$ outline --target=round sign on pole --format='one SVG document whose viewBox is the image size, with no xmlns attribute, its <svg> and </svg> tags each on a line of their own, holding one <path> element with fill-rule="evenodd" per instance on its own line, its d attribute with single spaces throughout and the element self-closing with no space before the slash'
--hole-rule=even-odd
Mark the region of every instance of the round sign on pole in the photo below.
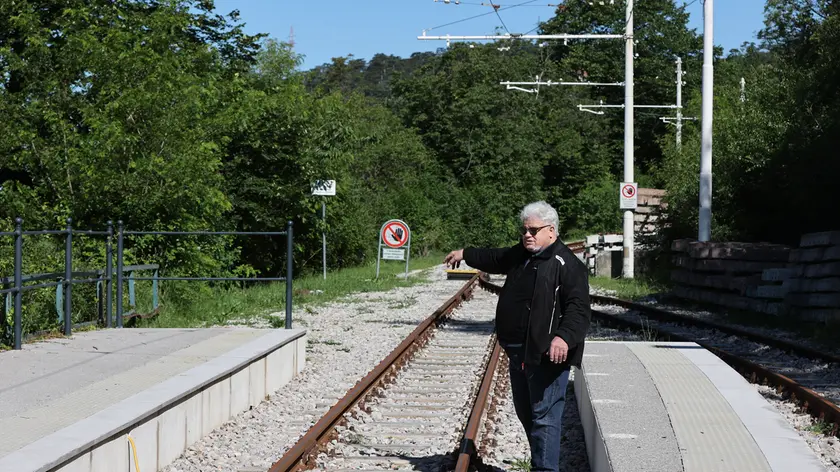
<svg viewBox="0 0 840 472">
<path fill-rule="evenodd" d="M 383 227 L 381 237 L 382 241 L 390 248 L 399 248 L 405 245 L 409 239 L 409 229 L 402 221 L 388 221 Z"/>
<path fill-rule="evenodd" d="M 620 209 L 633 210 L 637 208 L 637 183 L 633 182 L 622 182 L 620 188 Z"/>
</svg>

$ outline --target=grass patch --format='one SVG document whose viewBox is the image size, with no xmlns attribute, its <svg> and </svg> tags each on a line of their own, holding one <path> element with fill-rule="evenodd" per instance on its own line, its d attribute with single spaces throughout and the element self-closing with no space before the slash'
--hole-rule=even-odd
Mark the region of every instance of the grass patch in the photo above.
<svg viewBox="0 0 840 472">
<path fill-rule="evenodd" d="M 284 317 L 268 317 L 269 313 L 285 311 L 285 283 L 269 283 L 243 288 L 212 288 L 184 282 L 163 282 L 161 288 L 161 312 L 157 317 L 139 322 L 142 327 L 167 328 L 189 328 L 228 324 L 232 322 L 245 323 L 261 317 L 267 318 L 273 328 L 284 327 Z M 380 278 L 376 278 L 375 261 L 367 265 L 328 272 L 326 281 L 321 273 L 302 276 L 293 281 L 293 303 L 295 307 L 320 305 L 354 293 L 382 291 L 424 283 L 425 279 L 410 276 L 407 280 L 397 276 L 404 274 L 405 262 L 382 261 L 380 267 Z M 413 257 L 409 264 L 409 271 L 431 268 L 442 263 L 444 253 L 434 253 L 425 257 Z M 138 289 L 138 304 L 141 309 L 150 302 L 149 291 Z M 175 294 L 179 297 L 167 297 L 167 294 Z"/>
<path fill-rule="evenodd" d="M 633 279 L 614 279 L 607 277 L 589 277 L 589 284 L 600 289 L 615 292 L 615 297 L 630 300 L 638 300 L 650 295 L 667 291 L 665 287 L 658 283 L 648 280 L 635 278 Z"/>
<path fill-rule="evenodd" d="M 830 434 L 834 426 L 834 423 L 829 423 L 824 420 L 819 420 L 807 427 L 803 430 L 808 431 L 823 435 L 827 435 Z"/>
<path fill-rule="evenodd" d="M 530 460 L 524 458 L 520 458 L 513 461 L 510 466 L 510 471 L 525 471 L 527 472 L 531 470 L 531 465 Z"/>
</svg>

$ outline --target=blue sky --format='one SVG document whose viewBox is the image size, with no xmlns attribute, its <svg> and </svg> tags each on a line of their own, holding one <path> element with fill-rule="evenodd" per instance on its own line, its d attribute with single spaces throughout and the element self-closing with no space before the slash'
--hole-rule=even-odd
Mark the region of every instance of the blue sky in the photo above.
<svg viewBox="0 0 840 472">
<path fill-rule="evenodd" d="M 379 52 L 405 57 L 416 51 L 432 51 L 446 44 L 441 41 L 421 41 L 416 39 L 424 30 L 490 11 L 490 7 L 471 4 L 449 5 L 431 0 L 344 0 L 216 0 L 216 11 L 224 14 L 238 8 L 248 33 L 264 33 L 281 40 L 287 40 L 292 26 L 295 34 L 296 51 L 305 56 L 303 68 L 307 69 L 328 62 L 334 57 L 352 54 L 358 58 L 368 59 Z M 726 52 L 741 45 L 745 41 L 755 40 L 755 34 L 763 25 L 764 0 L 718 0 L 715 4 L 715 44 L 723 47 Z M 554 7 L 547 6 L 559 0 L 538 0 L 529 5 L 500 12 L 501 18 L 511 32 L 525 32 L 534 28 L 539 20 L 546 20 L 554 14 Z M 500 24 L 499 18 L 492 14 L 480 18 L 433 30 L 427 34 L 477 35 L 492 34 Z M 703 29 L 702 0 L 689 1 L 690 27 L 701 33 Z M 503 7 L 520 3 L 525 0 L 494 0 Z M 616 2 L 611 8 L 623 8 L 623 2 Z M 469 3 L 479 3 L 483 0 L 463 0 Z"/>
</svg>

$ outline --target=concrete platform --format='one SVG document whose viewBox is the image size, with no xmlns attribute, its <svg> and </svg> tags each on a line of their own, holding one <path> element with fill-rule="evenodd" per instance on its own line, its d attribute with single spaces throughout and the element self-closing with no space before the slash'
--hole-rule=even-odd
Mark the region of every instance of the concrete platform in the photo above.
<svg viewBox="0 0 840 472">
<path fill-rule="evenodd" d="M 778 412 L 739 374 L 713 354 L 694 343 L 632 342 L 588 342 L 581 370 L 576 370 L 574 386 L 586 438 L 586 446 L 592 471 L 651 472 L 822 472 L 826 470 L 809 446 Z"/>
<path fill-rule="evenodd" d="M 25 345 L 22 351 L 0 352 L 0 472 L 134 472 L 135 451 L 142 472 L 158 471 L 182 454 L 188 447 L 237 414 L 259 404 L 302 370 L 305 364 L 306 330 L 231 328 L 205 329 L 112 329 L 78 333 L 69 339 L 56 339 Z"/>
</svg>

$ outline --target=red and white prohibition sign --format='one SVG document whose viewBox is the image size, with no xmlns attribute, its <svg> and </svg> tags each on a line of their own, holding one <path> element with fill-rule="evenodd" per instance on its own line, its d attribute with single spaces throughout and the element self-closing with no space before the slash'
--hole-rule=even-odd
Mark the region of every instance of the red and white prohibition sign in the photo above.
<svg viewBox="0 0 840 472">
<path fill-rule="evenodd" d="M 388 247 L 395 248 L 399 248 L 403 246 L 408 242 L 409 236 L 409 230 L 405 224 L 399 221 L 388 221 L 383 227 L 381 236 L 382 240 Z"/>
<path fill-rule="evenodd" d="M 628 198 L 632 198 L 635 196 L 636 190 L 634 186 L 629 184 L 622 186 L 622 193 L 623 197 Z"/>
</svg>

